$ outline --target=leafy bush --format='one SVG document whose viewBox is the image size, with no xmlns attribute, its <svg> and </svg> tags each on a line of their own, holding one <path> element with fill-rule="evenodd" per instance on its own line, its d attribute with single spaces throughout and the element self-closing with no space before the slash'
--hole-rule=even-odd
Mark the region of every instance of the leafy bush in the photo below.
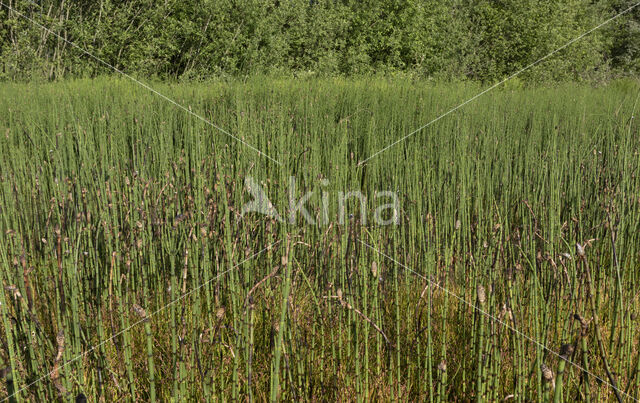
<svg viewBox="0 0 640 403">
<path fill-rule="evenodd" d="M 291 73 L 312 72 L 329 75 L 353 75 L 371 73 L 411 72 L 425 77 L 455 79 L 498 80 L 531 63 L 596 25 L 607 17 L 629 6 L 630 1 L 593 2 L 589 0 L 566 0 L 555 2 L 540 0 L 481 0 L 477 1 L 409 0 L 392 1 L 386 0 L 189 0 L 161 1 L 142 0 L 124 1 L 110 0 L 70 2 L 45 0 L 39 4 L 26 2 L 11 3 L 12 10 L 0 7 L 0 78 L 21 79 L 93 76 L 111 71 L 55 35 L 21 17 L 20 13 L 114 66 L 129 73 L 148 77 L 202 79 L 216 76 L 264 73 Z M 596 31 L 526 74 L 527 81 L 603 78 L 612 66 L 616 72 L 638 71 L 640 25 L 636 13 L 621 18 L 608 28 Z"/>
</svg>

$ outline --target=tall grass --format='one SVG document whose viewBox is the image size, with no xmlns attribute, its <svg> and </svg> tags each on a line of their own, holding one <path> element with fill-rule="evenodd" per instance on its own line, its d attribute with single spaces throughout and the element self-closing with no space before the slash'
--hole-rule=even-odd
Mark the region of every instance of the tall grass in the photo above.
<svg viewBox="0 0 640 403">
<path fill-rule="evenodd" d="M 37 85 L 5 84 L 0 87 L 0 264 L 2 332 L 0 395 L 17 401 L 67 399 L 82 392 L 91 400 L 113 401 L 117 399 L 354 400 L 385 399 L 439 401 L 616 399 L 612 382 L 625 394 L 640 398 L 640 359 L 637 328 L 640 249 L 640 138 L 634 110 L 640 86 L 622 81 L 598 88 L 582 85 L 496 90 L 365 163 L 358 162 L 478 92 L 476 84 L 434 85 L 422 81 L 314 79 L 296 81 L 254 78 L 243 82 L 161 85 L 163 92 L 281 162 L 281 167 L 134 85 L 113 78 Z M 299 215 L 293 224 L 256 214 L 241 215 L 241 208 L 250 198 L 243 181 L 249 175 L 261 182 L 281 215 L 287 217 L 291 175 L 296 176 L 296 201 L 307 190 L 315 191 L 306 206 L 318 223 L 309 226 Z M 399 225 L 376 226 L 371 217 L 381 203 L 374 191 L 397 191 L 401 204 Z M 367 195 L 367 223 L 361 218 L 358 200 L 349 199 L 347 217 L 340 225 L 338 191 L 360 190 Z M 244 262 L 247 257 L 280 240 L 276 246 Z"/>
</svg>

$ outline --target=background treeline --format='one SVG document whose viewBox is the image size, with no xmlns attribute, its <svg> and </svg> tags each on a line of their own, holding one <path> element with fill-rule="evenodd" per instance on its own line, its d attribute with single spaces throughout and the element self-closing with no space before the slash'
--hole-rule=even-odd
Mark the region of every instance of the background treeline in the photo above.
<svg viewBox="0 0 640 403">
<path fill-rule="evenodd" d="M 259 73 L 291 73 L 344 75 L 403 72 L 438 79 L 494 80 L 516 71 L 636 2 L 627 0 L 374 0 L 132 0 L 103 0 L 59 1 L 0 0 L 17 11 L 0 6 L 0 79 L 52 79 L 103 74 L 109 70 L 75 48 L 18 15 L 23 14 L 120 69 L 133 74 L 149 77 L 193 79 Z M 528 80 L 601 79 L 640 71 L 640 7 L 583 39 L 526 75 Z"/>
</svg>

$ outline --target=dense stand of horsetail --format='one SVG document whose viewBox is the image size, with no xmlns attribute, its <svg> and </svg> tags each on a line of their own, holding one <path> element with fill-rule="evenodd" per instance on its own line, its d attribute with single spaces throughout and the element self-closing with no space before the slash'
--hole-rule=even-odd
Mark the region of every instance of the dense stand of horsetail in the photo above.
<svg viewBox="0 0 640 403">
<path fill-rule="evenodd" d="M 0 400 L 21 401 L 217 400 L 250 401 L 274 400 L 567 401 L 630 401 L 640 398 L 640 291 L 640 134 L 637 120 L 640 86 L 627 80 L 597 87 L 577 84 L 497 89 L 370 159 L 379 150 L 478 92 L 475 84 L 434 85 L 429 82 L 387 79 L 262 79 L 221 83 L 158 85 L 164 93 L 263 153 L 270 159 L 130 82 L 113 79 L 0 86 L 0 330 Z M 274 214 L 242 210 L 253 198 L 247 177 L 267 195 Z M 381 192 L 392 193 L 398 203 L 385 209 Z M 301 201 L 311 220 L 295 204 Z"/>
</svg>

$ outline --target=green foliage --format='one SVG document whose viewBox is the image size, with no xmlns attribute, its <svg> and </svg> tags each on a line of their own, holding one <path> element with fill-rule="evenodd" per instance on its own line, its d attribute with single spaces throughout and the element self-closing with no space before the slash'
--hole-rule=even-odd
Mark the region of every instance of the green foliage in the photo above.
<svg viewBox="0 0 640 403">
<path fill-rule="evenodd" d="M 618 21 L 610 30 L 612 38 L 610 49 L 612 62 L 613 66 L 622 71 L 627 71 L 636 72 L 640 71 L 640 11 L 636 8 L 630 12 L 633 18 L 626 18 Z M 613 10 L 620 12 L 637 3 L 631 0 L 613 0 Z"/>
<path fill-rule="evenodd" d="M 595 10 L 590 1 L 580 0 L 571 0 L 559 2 L 551 2 L 543 0 L 505 1 L 480 0 L 472 7 L 470 17 L 478 45 L 476 59 L 470 63 L 471 75 L 480 78 L 500 79 L 526 66 L 562 46 L 596 24 L 598 20 L 593 14 Z M 556 57 L 544 62 L 545 68 L 533 71 L 533 77 L 547 79 L 559 79 L 576 78 L 602 64 L 602 49 L 598 35 L 594 35 L 583 41 L 579 41 L 571 45 L 570 57 Z"/>
<path fill-rule="evenodd" d="M 629 1 L 593 2 L 589 0 L 565 0 L 554 2 L 539 0 L 453 0 L 402 0 L 398 1 L 360 0 L 176 0 L 154 1 L 150 0 L 74 2 L 44 0 L 38 4 L 22 1 L 10 3 L 16 11 L 0 8 L 0 79 L 20 79 L 92 76 L 109 72 L 105 67 L 57 37 L 19 16 L 18 11 L 123 71 L 149 77 L 198 79 L 218 76 L 263 73 L 312 73 L 348 75 L 371 73 L 409 72 L 425 77 L 490 80 L 501 79 L 552 51 L 628 5 Z M 544 67 L 528 74 L 526 80 L 554 80 L 604 78 L 611 63 L 619 71 L 637 71 L 638 38 L 640 30 L 636 13 L 620 19 L 617 30 L 598 31 L 571 45 L 568 57 L 554 57 L 544 63 Z"/>
</svg>

